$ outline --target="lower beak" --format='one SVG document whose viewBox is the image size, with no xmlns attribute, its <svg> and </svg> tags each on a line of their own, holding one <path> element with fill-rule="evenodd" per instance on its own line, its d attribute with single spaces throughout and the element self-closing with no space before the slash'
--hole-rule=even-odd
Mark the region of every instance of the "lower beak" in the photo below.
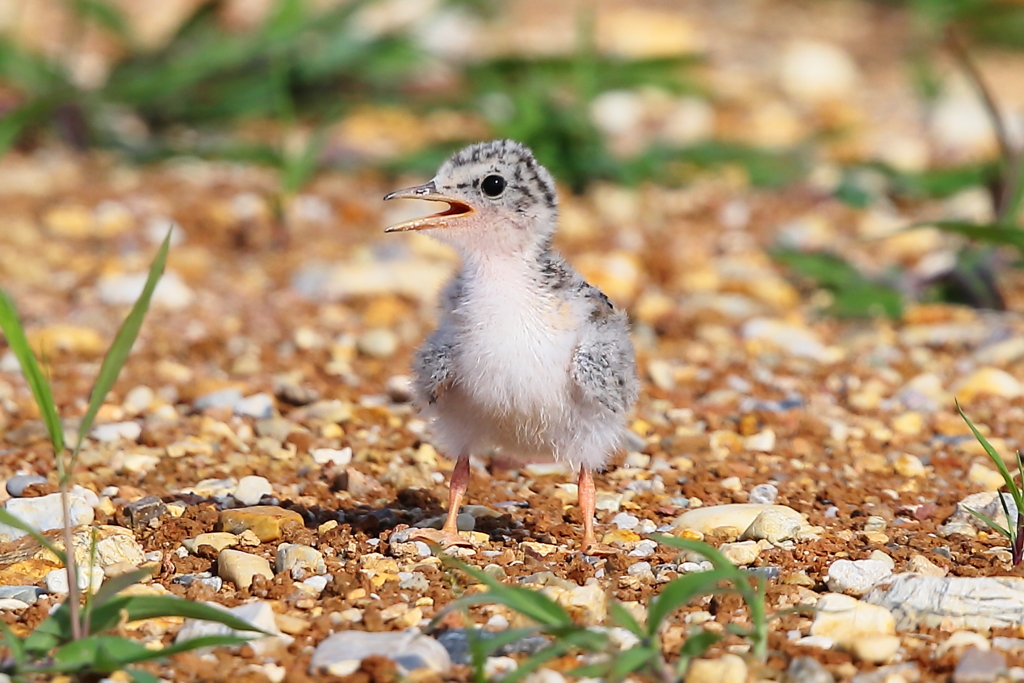
<svg viewBox="0 0 1024 683">
<path fill-rule="evenodd" d="M 385 196 L 383 200 L 400 199 L 416 199 L 448 203 L 450 208 L 440 213 L 403 222 L 387 227 L 385 232 L 413 231 L 433 228 L 448 227 L 451 218 L 456 217 L 467 216 L 473 212 L 472 208 L 466 204 L 437 191 L 435 183 L 432 181 L 425 184 L 395 191 Z"/>
</svg>

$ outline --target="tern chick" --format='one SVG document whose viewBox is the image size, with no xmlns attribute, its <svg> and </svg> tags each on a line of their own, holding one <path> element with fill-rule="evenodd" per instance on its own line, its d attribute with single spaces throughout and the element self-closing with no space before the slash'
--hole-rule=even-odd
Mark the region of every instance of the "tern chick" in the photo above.
<svg viewBox="0 0 1024 683">
<path fill-rule="evenodd" d="M 584 527 L 583 549 L 594 548 L 595 489 L 592 472 L 603 468 L 626 434 L 626 415 L 638 397 L 638 382 L 627 317 L 597 288 L 590 285 L 551 246 L 558 217 L 555 181 L 523 144 L 503 140 L 470 145 L 447 160 L 429 183 L 390 193 L 384 199 L 411 198 L 448 203 L 443 212 L 388 227 L 387 232 L 418 230 L 452 246 L 461 256 L 461 268 L 442 293 L 439 326 L 416 352 L 413 369 L 415 393 L 442 449 L 458 458 L 450 483 L 449 509 L 440 539 L 447 545 L 460 543 L 455 520 L 469 480 L 470 457 L 498 449 L 503 456 L 522 460 L 555 459 L 578 469 L 578 492 Z"/>
</svg>

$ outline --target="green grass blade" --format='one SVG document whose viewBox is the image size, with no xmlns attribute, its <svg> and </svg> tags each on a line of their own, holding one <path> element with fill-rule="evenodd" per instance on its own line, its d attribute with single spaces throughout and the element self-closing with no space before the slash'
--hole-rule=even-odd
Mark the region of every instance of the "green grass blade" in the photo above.
<svg viewBox="0 0 1024 683">
<path fill-rule="evenodd" d="M 140 669 L 126 669 L 125 671 L 131 678 L 134 683 L 161 683 L 162 678 Z"/>
<path fill-rule="evenodd" d="M 141 294 L 119 330 L 102 363 L 90 396 L 88 408 L 80 423 L 75 451 L 76 456 L 103 402 L 116 380 L 134 344 L 140 330 L 158 281 L 164 270 L 170 246 L 171 234 L 169 230 L 150 268 L 148 276 Z"/>
<path fill-rule="evenodd" d="M 608 676 L 609 681 L 621 681 L 631 674 L 648 666 L 657 666 L 657 653 L 652 647 L 636 646 L 630 649 L 620 653 L 614 657 Z"/>
<path fill-rule="evenodd" d="M 59 418 L 49 382 L 43 373 L 29 344 L 13 303 L 5 292 L 0 288 L 0 326 L 12 351 L 16 356 L 39 409 L 53 445 L 59 469 L 63 471 L 63 461 L 64 441 L 62 424 Z"/>
<path fill-rule="evenodd" d="M 522 662 L 517 668 L 501 679 L 501 683 L 516 683 L 535 671 L 548 662 L 565 654 L 571 650 L 573 645 L 565 641 L 556 641 L 555 643 L 535 653 Z"/>
<path fill-rule="evenodd" d="M 648 608 L 647 631 L 647 636 L 653 636 L 657 634 L 664 619 L 677 609 L 687 604 L 695 598 L 712 592 L 718 583 L 728 579 L 720 571 L 708 571 L 691 573 L 675 579 L 666 584 L 659 594 L 650 601 Z"/>
<path fill-rule="evenodd" d="M 1019 512 L 1024 510 L 1024 491 L 1015 483 L 1014 479 L 1006 465 L 1000 456 L 984 436 L 980 433 L 971 420 L 967 417 L 958 401 L 954 401 L 959 413 L 983 448 L 990 459 L 997 468 L 1014 500 Z"/>
<path fill-rule="evenodd" d="M 1012 541 L 1014 537 L 1011 531 L 1001 525 L 993 519 L 975 510 L 969 508 L 965 508 L 969 513 L 983 522 L 991 528 Z M 1009 519 L 1009 515 L 1007 513 L 1007 519 Z M 1004 513 L 1005 511 L 1005 502 L 1004 504 Z"/>
<path fill-rule="evenodd" d="M 29 535 L 42 546 L 57 557 L 60 563 L 66 565 L 67 561 L 65 553 L 60 549 L 49 539 L 36 529 L 0 506 L 0 523 L 16 528 L 25 532 Z"/>
<path fill-rule="evenodd" d="M 145 568 L 136 570 L 111 578 L 106 579 L 94 596 L 90 600 L 94 608 L 97 608 L 116 596 L 118 593 L 132 585 L 138 584 L 153 573 L 154 568 Z"/>
<path fill-rule="evenodd" d="M 91 615 L 92 631 L 96 634 L 116 627 L 122 617 L 122 611 L 126 612 L 129 622 L 160 617 L 180 617 L 198 619 L 219 623 L 235 630 L 264 633 L 261 629 L 237 617 L 221 608 L 172 596 L 120 596 L 111 599 L 93 610 Z"/>
<path fill-rule="evenodd" d="M 8 648 L 11 657 L 17 666 L 23 665 L 27 660 L 26 653 L 23 640 L 14 634 L 6 622 L 0 619 L 0 633 L 1 643 Z"/>
<path fill-rule="evenodd" d="M 677 674 L 679 679 L 682 679 L 689 664 L 692 659 L 704 655 L 709 649 L 724 637 L 720 634 L 715 633 L 704 629 L 700 629 L 688 637 L 681 648 L 679 653 L 680 657 L 677 666 Z"/>
<path fill-rule="evenodd" d="M 484 593 L 464 597 L 452 603 L 434 618 L 435 622 L 448 612 L 461 609 L 471 605 L 486 603 L 502 604 L 544 626 L 573 625 L 572 619 L 566 611 L 554 601 L 539 592 L 522 587 L 505 585 L 480 570 L 442 553 L 440 556 L 443 562 L 459 569 L 487 586 L 490 590 Z"/>
<path fill-rule="evenodd" d="M 746 577 L 747 575 L 730 562 L 720 551 L 704 542 L 686 539 L 660 534 L 653 534 L 649 538 L 665 545 L 679 549 L 699 553 L 712 563 L 716 570 L 724 573 L 723 579 L 731 580 L 736 577 Z"/>
<path fill-rule="evenodd" d="M 647 633 L 628 610 L 620 603 L 616 601 L 612 601 L 609 605 L 609 614 L 614 623 L 626 629 L 641 638 L 645 637 Z"/>
<path fill-rule="evenodd" d="M 991 244 L 1013 246 L 1024 254 L 1024 231 L 1015 225 L 994 223 L 990 224 L 977 224 L 961 221 L 939 221 L 925 224 L 936 228 L 942 231 L 959 234 L 975 241 Z"/>
</svg>

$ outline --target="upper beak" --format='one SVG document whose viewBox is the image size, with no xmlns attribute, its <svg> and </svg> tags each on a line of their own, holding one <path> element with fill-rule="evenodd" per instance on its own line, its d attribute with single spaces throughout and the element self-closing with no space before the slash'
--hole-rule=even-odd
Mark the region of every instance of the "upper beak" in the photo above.
<svg viewBox="0 0 1024 683">
<path fill-rule="evenodd" d="M 430 228 L 447 227 L 449 217 L 470 215 L 474 210 L 469 206 L 458 200 L 438 192 L 435 183 L 432 181 L 425 184 L 395 191 L 385 196 L 384 200 L 408 198 L 449 203 L 449 208 L 441 213 L 402 222 L 386 228 L 385 232 L 420 230 Z"/>
</svg>

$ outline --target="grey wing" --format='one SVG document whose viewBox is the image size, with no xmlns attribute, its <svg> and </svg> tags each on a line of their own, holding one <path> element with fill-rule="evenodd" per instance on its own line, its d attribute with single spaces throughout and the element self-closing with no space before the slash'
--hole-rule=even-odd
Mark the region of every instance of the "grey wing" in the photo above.
<svg viewBox="0 0 1024 683">
<path fill-rule="evenodd" d="M 433 405 L 454 380 L 454 365 L 453 361 L 455 349 L 454 338 L 450 327 L 443 326 L 430 335 L 416 351 L 413 362 L 414 390 L 420 402 L 429 405 Z"/>
<path fill-rule="evenodd" d="M 628 321 L 624 312 L 616 311 L 608 299 L 597 289 L 588 285 L 586 295 L 593 303 L 594 308 L 572 357 L 571 376 L 583 394 L 617 414 L 624 414 L 632 407 L 638 397 L 639 389 L 633 345 L 629 335 Z"/>
</svg>

